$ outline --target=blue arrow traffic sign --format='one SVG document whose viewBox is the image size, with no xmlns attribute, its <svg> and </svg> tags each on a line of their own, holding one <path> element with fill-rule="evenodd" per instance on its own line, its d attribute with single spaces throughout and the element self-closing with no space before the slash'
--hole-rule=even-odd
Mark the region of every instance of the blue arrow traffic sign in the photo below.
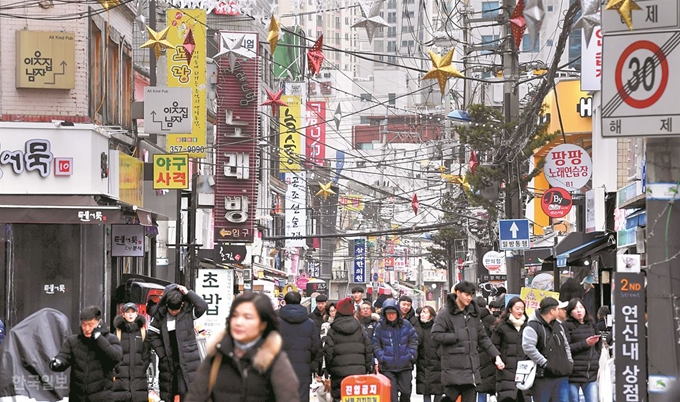
<svg viewBox="0 0 680 402">
<path fill-rule="evenodd" d="M 499 220 L 499 234 L 500 250 L 525 250 L 530 248 L 530 244 L 529 221 L 526 219 L 515 219 L 511 220 Z"/>
</svg>

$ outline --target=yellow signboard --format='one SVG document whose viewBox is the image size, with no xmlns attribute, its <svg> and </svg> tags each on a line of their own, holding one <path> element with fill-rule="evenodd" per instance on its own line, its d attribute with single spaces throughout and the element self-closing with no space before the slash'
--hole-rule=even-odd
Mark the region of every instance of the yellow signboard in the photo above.
<svg viewBox="0 0 680 402">
<path fill-rule="evenodd" d="M 167 25 L 169 29 L 167 39 L 174 47 L 167 50 L 167 74 L 169 87 L 192 87 L 192 132 L 184 134 L 168 134 L 167 139 L 168 152 L 173 153 L 188 153 L 190 157 L 206 158 L 207 112 L 207 97 L 206 82 L 207 78 L 206 65 L 206 14 L 204 10 L 190 9 L 167 9 Z M 190 42 L 193 35 L 194 48 L 190 58 L 183 44 Z"/>
<path fill-rule="evenodd" d="M 75 34 L 67 32 L 54 32 L 38 31 L 16 30 L 16 88 L 65 89 L 75 89 Z"/>
<path fill-rule="evenodd" d="M 301 96 L 285 95 L 280 98 L 288 106 L 281 106 L 280 111 L 280 170 L 283 172 L 300 172 L 300 161 L 301 155 L 304 155 L 300 129 L 303 125 L 301 111 L 302 113 Z"/>
<path fill-rule="evenodd" d="M 157 154 L 153 156 L 153 189 L 189 189 L 189 158 L 188 154 Z"/>
<path fill-rule="evenodd" d="M 140 207 L 143 207 L 143 169 L 144 163 L 140 160 L 131 156 L 120 153 L 119 156 L 119 197 L 120 201 Z"/>
<path fill-rule="evenodd" d="M 524 301 L 525 305 L 525 310 L 526 314 L 530 316 L 534 311 L 538 309 L 540 302 L 545 298 L 550 297 L 554 298 L 559 301 L 559 292 L 548 291 L 524 287 L 521 287 L 520 298 Z"/>
</svg>

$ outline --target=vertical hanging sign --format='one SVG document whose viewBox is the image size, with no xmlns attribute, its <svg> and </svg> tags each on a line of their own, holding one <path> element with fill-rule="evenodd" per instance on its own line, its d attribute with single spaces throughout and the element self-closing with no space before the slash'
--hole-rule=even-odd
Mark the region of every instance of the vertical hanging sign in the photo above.
<svg viewBox="0 0 680 402">
<path fill-rule="evenodd" d="M 206 158 L 206 141 L 207 129 L 206 125 L 207 113 L 207 89 L 206 82 L 207 78 L 206 61 L 206 11 L 196 9 L 167 9 L 167 25 L 169 29 L 167 39 L 174 47 L 167 50 L 167 78 L 169 87 L 188 87 L 192 89 L 192 130 L 188 134 L 167 134 L 167 150 L 172 153 L 188 153 L 190 157 Z"/>
<path fill-rule="evenodd" d="M 366 278 L 365 255 L 366 252 L 365 247 L 365 239 L 354 239 L 354 259 L 353 278 L 353 282 L 358 283 L 362 283 L 366 282 Z"/>
<path fill-rule="evenodd" d="M 307 102 L 306 107 L 306 113 L 307 117 L 306 124 L 306 155 L 307 159 L 311 164 L 316 165 L 324 166 L 325 161 L 326 109 L 326 102 Z"/>
<path fill-rule="evenodd" d="M 302 171 L 297 173 L 285 173 L 285 180 L 287 184 L 287 188 L 285 204 L 285 223 L 286 247 L 302 247 L 306 246 L 307 224 L 306 203 L 307 199 L 306 172 Z"/>
<path fill-rule="evenodd" d="M 280 99 L 288 105 L 280 108 L 280 168 L 282 172 L 300 172 L 300 157 L 305 155 L 300 130 L 303 125 L 302 118 L 302 100 L 301 96 L 295 95 L 285 95 Z"/>
</svg>

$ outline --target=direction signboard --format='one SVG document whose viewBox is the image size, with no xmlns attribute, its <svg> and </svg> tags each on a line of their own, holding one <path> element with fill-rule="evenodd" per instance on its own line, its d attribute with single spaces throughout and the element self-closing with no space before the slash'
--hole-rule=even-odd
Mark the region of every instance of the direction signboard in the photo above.
<svg viewBox="0 0 680 402">
<path fill-rule="evenodd" d="M 525 250 L 530 248 L 530 240 L 529 221 L 526 219 L 515 219 L 511 220 L 499 220 L 499 234 L 500 250 Z"/>
<path fill-rule="evenodd" d="M 144 107 L 144 127 L 145 133 L 159 134 L 182 133 L 190 132 L 192 128 L 191 101 L 192 88 L 186 87 L 153 87 L 149 86 L 145 88 Z"/>
<path fill-rule="evenodd" d="M 680 88 L 680 77 L 673 72 L 680 68 L 680 31 L 662 32 L 615 35 L 605 35 L 604 40 L 604 49 L 602 83 L 602 132 L 604 137 L 647 136 L 670 136 L 680 134 L 680 110 L 677 106 L 677 88 Z M 675 117 L 676 124 L 672 124 Z"/>
</svg>

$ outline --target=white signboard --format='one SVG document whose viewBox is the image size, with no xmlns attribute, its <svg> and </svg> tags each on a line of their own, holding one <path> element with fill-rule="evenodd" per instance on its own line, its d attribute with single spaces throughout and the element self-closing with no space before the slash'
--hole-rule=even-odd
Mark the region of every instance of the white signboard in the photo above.
<svg viewBox="0 0 680 402">
<path fill-rule="evenodd" d="M 145 238 L 144 233 L 144 227 L 140 225 L 112 225 L 111 234 L 111 255 L 114 257 L 144 257 L 144 242 Z"/>
<path fill-rule="evenodd" d="M 633 35 L 607 35 L 603 39 L 602 109 L 602 136 L 607 137 L 640 136 L 668 136 L 680 134 L 680 109 L 677 104 L 677 92 L 680 87 L 680 76 L 676 73 L 680 66 L 680 31 L 674 32 L 644 33 Z"/>
<path fill-rule="evenodd" d="M 605 198 L 605 192 L 603 187 L 598 187 L 585 192 L 586 200 L 585 210 L 586 214 L 585 223 L 585 231 L 588 233 L 600 230 L 602 232 L 605 228 L 606 223 Z"/>
<path fill-rule="evenodd" d="M 488 270 L 490 274 L 497 275 L 506 275 L 505 256 L 502 252 L 490 251 L 483 255 L 483 266 Z"/>
<path fill-rule="evenodd" d="M 288 238 L 285 242 L 286 247 L 305 247 L 307 240 L 304 238 L 307 234 L 307 224 L 306 203 L 307 197 L 306 193 L 307 189 L 306 184 L 306 172 L 303 171 L 295 173 L 285 173 L 285 180 L 288 185 L 286 194 L 285 205 L 285 233 L 286 237 L 300 237 L 298 238 Z"/>
<path fill-rule="evenodd" d="M 188 87 L 149 87 L 145 87 L 144 108 L 144 130 L 146 133 L 163 134 L 175 134 L 188 133 L 192 131 L 192 116 L 191 112 L 192 100 L 192 88 Z"/>
<path fill-rule="evenodd" d="M 616 268 L 617 272 L 640 273 L 641 265 L 641 256 L 638 254 L 617 254 L 617 266 Z"/>
<path fill-rule="evenodd" d="M 639 34 L 639 31 L 657 29 L 670 29 L 678 27 L 678 5 L 677 1 L 661 0 L 635 0 L 641 10 L 632 9 L 632 13 L 633 29 L 632 33 Z M 603 6 L 601 17 L 604 30 L 607 35 L 616 32 L 627 33 L 631 32 L 627 25 L 618 12 L 613 12 L 613 10 L 606 11 Z"/>
<path fill-rule="evenodd" d="M 109 194 L 108 177 L 102 178 L 102 165 L 101 154 L 108 155 L 108 136 L 95 131 L 91 125 L 77 125 L 73 127 L 59 127 L 52 123 L 8 123 L 0 122 L 0 194 L 89 194 L 94 195 Z"/>
<path fill-rule="evenodd" d="M 602 30 L 599 26 L 594 28 L 589 43 L 582 29 L 581 42 L 581 91 L 601 91 L 602 61 Z"/>
<path fill-rule="evenodd" d="M 571 144 L 562 144 L 551 149 L 545 157 L 544 174 L 549 183 L 553 187 L 560 187 L 570 191 L 574 191 L 579 190 L 588 183 L 592 174 L 592 160 L 586 151 L 581 147 Z"/>
<path fill-rule="evenodd" d="M 199 269 L 196 281 L 196 288 L 195 292 L 205 300 L 208 305 L 208 309 L 202 318 L 203 328 L 209 332 L 213 332 L 224 328 L 231 306 L 234 295 L 234 271 L 227 269 Z"/>
</svg>

